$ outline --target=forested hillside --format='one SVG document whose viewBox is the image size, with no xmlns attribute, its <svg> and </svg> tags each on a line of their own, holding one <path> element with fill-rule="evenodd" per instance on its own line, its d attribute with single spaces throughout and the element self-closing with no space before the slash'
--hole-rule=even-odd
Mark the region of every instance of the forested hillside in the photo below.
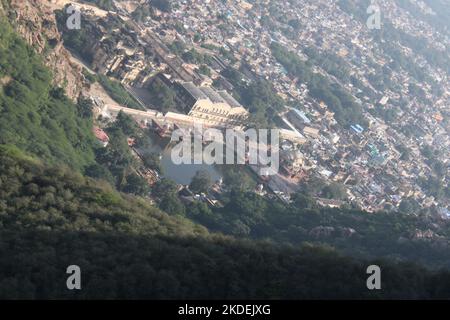
<svg viewBox="0 0 450 320">
<path fill-rule="evenodd" d="M 94 142 L 91 133 L 91 119 L 80 117 L 78 108 L 64 94 L 61 88 L 52 87 L 51 82 L 52 75 L 43 64 L 40 57 L 15 34 L 5 19 L 0 16 L 0 143 L 14 145 L 22 150 L 36 155 L 50 163 L 65 163 L 76 169 L 81 169 L 94 161 L 94 154 L 92 149 Z"/>
<path fill-rule="evenodd" d="M 314 243 L 325 243 L 346 254 L 362 257 L 382 257 L 406 261 L 411 260 L 433 268 L 450 267 L 450 223 L 434 214 L 421 210 L 405 201 L 399 211 L 369 213 L 356 208 L 326 208 L 318 206 L 313 198 L 304 192 L 294 195 L 294 202 L 288 205 L 279 201 L 271 201 L 248 190 L 239 189 L 230 191 L 227 195 L 224 208 L 211 208 L 200 203 L 189 205 L 186 210 L 186 216 L 213 231 L 220 232 L 238 237 L 246 237 L 254 239 L 269 239 L 275 242 L 299 245 L 306 241 Z"/>
<path fill-rule="evenodd" d="M 171 299 L 218 298 L 276 298 L 299 299 L 324 298 L 411 298 L 448 297 L 450 276 L 448 272 L 434 273 L 410 264 L 397 265 L 384 261 L 376 261 L 383 266 L 383 292 L 367 291 L 365 270 L 370 263 L 343 257 L 330 249 L 305 245 L 300 248 L 281 247 L 268 242 L 239 241 L 229 237 L 209 234 L 205 229 L 179 217 L 171 217 L 136 198 L 123 196 L 110 188 L 61 166 L 48 168 L 39 161 L 25 156 L 21 152 L 0 147 L 0 268 L 0 298 L 167 298 Z M 67 265 L 78 264 L 82 270 L 82 290 L 77 292 L 68 291 L 65 285 Z"/>
</svg>

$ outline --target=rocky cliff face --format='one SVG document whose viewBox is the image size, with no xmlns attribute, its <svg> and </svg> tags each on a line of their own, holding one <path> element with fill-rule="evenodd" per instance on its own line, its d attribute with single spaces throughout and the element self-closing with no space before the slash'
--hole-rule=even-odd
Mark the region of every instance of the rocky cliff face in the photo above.
<svg viewBox="0 0 450 320">
<path fill-rule="evenodd" d="M 54 11 L 57 7 L 54 5 L 52 0 L 9 0 L 9 7 L 3 9 L 6 11 L 11 23 L 16 29 L 19 34 L 44 58 L 46 65 L 52 69 L 54 74 L 54 83 L 59 86 L 64 87 L 68 96 L 72 99 L 76 99 L 80 94 L 85 82 L 81 67 L 70 61 L 70 53 L 62 46 L 62 40 L 58 31 Z"/>
</svg>

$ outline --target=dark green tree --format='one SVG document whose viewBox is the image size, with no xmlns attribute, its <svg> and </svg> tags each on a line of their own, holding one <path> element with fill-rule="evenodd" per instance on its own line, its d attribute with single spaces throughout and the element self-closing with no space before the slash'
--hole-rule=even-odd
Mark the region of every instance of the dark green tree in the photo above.
<svg viewBox="0 0 450 320">
<path fill-rule="evenodd" d="M 189 187 L 190 190 L 195 193 L 205 193 L 209 190 L 212 185 L 212 180 L 210 175 L 208 171 L 203 170 L 199 170 L 201 171 L 197 171 L 190 184 Z"/>
</svg>

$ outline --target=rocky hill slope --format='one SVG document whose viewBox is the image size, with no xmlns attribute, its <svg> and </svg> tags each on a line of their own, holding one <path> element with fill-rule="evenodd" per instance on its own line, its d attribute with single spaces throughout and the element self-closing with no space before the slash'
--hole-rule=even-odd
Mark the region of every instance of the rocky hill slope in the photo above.
<svg viewBox="0 0 450 320">
<path fill-rule="evenodd" d="M 0 7 L 5 13 L 16 30 L 26 41 L 30 45 L 40 54 L 44 57 L 45 63 L 53 72 L 53 80 L 55 84 L 64 88 L 68 97 L 74 100 L 78 97 L 85 83 L 81 67 L 70 61 L 70 53 L 64 48 L 62 40 L 57 28 L 55 16 L 53 12 L 57 7 L 53 1 L 47 0 L 10 0 L 1 2 Z"/>
</svg>

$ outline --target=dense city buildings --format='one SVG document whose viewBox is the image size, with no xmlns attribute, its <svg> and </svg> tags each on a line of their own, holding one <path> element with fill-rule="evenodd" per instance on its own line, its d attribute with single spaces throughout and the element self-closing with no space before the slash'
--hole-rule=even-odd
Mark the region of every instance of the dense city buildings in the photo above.
<svg viewBox="0 0 450 320">
<path fill-rule="evenodd" d="M 383 18 L 381 30 L 371 30 L 366 26 L 367 14 L 351 0 L 331 1 L 193 1 L 174 1 L 169 12 L 153 8 L 144 16 L 136 1 L 125 3 L 116 0 L 114 13 L 100 14 L 84 9 L 86 21 L 96 29 L 87 41 L 99 43 L 92 63 L 98 71 L 114 76 L 126 86 L 151 89 L 156 77 L 172 96 L 155 105 L 155 100 L 138 94 L 148 109 L 163 110 L 183 114 L 214 126 L 250 126 L 255 113 L 244 97 L 249 93 L 241 91 L 261 79 L 267 81 L 284 104 L 283 108 L 262 117 L 275 122 L 285 138 L 292 143 L 301 156 L 302 169 L 296 169 L 299 184 L 317 178 L 344 185 L 348 202 L 369 211 L 395 209 L 405 199 L 414 199 L 423 207 L 447 208 L 449 204 L 449 198 L 443 195 L 448 187 L 448 164 L 450 145 L 448 119 L 449 91 L 448 66 L 443 62 L 449 41 L 439 23 L 432 21 L 433 9 L 419 2 L 409 11 L 389 1 L 377 1 Z M 421 22 L 420 28 L 415 23 L 415 15 L 431 16 Z M 396 50 L 386 44 L 387 40 L 398 41 Z M 431 54 L 421 50 L 419 43 L 430 46 Z M 432 159 L 422 151 L 429 149 L 437 157 Z M 129 19 L 138 13 L 139 19 Z M 288 190 L 273 190 L 284 193 Z"/>
</svg>

